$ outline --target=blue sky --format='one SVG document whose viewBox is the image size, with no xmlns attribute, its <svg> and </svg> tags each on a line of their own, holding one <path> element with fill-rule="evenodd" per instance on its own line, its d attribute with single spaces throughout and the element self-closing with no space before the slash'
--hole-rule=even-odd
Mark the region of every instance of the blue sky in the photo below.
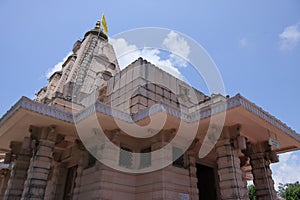
<svg viewBox="0 0 300 200">
<path fill-rule="evenodd" d="M 60 62 L 70 51 L 75 41 L 83 37 L 84 33 L 94 26 L 96 20 L 101 17 L 101 12 L 105 12 L 110 36 L 131 29 L 145 27 L 161 27 L 176 30 L 189 36 L 202 45 L 208 52 L 218 67 L 222 75 L 227 93 L 233 96 L 238 92 L 287 124 L 299 133 L 300 129 L 299 115 L 300 111 L 299 101 L 300 71 L 300 2 L 296 0 L 276 1 L 224 1 L 166 1 L 132 1 L 100 1 L 92 0 L 86 1 L 66 0 L 62 1 L 54 0 L 29 0 L 25 1 L 7 0 L 0 0 L 0 25 L 1 29 L 0 46 L 1 63 L 0 84 L 0 115 L 4 114 L 21 96 L 33 97 L 36 92 L 47 83 L 46 78 L 47 71 Z M 288 182 L 300 180 L 300 151 L 294 153 L 282 155 L 281 163 L 273 166 L 275 182 Z"/>
</svg>

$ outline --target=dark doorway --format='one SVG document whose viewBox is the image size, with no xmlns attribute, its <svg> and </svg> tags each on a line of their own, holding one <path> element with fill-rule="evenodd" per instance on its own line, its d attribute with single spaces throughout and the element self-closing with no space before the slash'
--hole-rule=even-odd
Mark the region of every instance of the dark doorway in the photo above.
<svg viewBox="0 0 300 200">
<path fill-rule="evenodd" d="M 210 167 L 199 164 L 196 164 L 197 170 L 197 175 L 198 183 L 197 183 L 199 194 L 199 200 L 217 200 L 216 181 L 214 171 L 214 169 Z"/>
<path fill-rule="evenodd" d="M 70 200 L 72 199 L 73 191 L 75 183 L 76 173 L 77 169 L 77 165 L 69 168 L 68 167 L 66 181 L 65 183 L 64 196 L 64 198 L 62 199 L 66 200 Z"/>
</svg>

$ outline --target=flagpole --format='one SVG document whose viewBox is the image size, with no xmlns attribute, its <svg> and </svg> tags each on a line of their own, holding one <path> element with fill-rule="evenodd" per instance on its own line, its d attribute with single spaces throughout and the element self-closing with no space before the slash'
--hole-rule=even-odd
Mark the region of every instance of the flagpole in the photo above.
<svg viewBox="0 0 300 200">
<path fill-rule="evenodd" d="M 98 37 L 100 37 L 101 27 L 101 20 L 98 20 L 99 24 L 99 26 Z"/>
</svg>

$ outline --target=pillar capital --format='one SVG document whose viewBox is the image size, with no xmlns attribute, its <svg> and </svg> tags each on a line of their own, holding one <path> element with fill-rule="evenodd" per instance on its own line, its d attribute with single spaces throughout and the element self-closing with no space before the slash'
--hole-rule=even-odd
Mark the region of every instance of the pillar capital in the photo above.
<svg viewBox="0 0 300 200">
<path fill-rule="evenodd" d="M 14 157 L 19 155 L 22 154 L 30 155 L 32 151 L 31 146 L 31 139 L 29 137 L 25 137 L 23 141 L 24 142 L 15 141 L 11 141 L 10 143 L 10 147 L 11 151 L 7 153 L 6 154 L 5 159 L 5 163 L 8 163 L 12 161 Z"/>
<path fill-rule="evenodd" d="M 235 137 L 240 136 L 241 125 L 239 124 L 234 124 L 236 125 L 228 126 L 223 127 L 222 133 L 220 137 L 220 139 L 228 139 L 237 138 Z"/>
<path fill-rule="evenodd" d="M 53 142 L 57 142 L 56 141 L 58 137 L 60 135 L 56 133 L 56 130 L 54 125 L 47 126 L 43 127 L 38 127 L 30 125 L 29 130 L 29 131 L 31 134 L 31 138 L 34 140 L 48 140 Z"/>
<path fill-rule="evenodd" d="M 20 153 L 22 149 L 22 142 L 15 141 L 11 141 L 10 144 L 10 146 L 9 146 L 11 150 L 12 155 L 13 154 L 17 154 L 16 155 Z"/>
<path fill-rule="evenodd" d="M 246 149 L 242 152 L 247 156 L 252 158 L 253 159 L 259 158 L 263 158 L 267 161 L 269 161 L 272 163 L 279 162 L 279 160 L 277 154 L 268 143 L 268 141 L 262 141 L 264 142 L 255 143 L 255 144 L 248 142 L 247 145 L 247 149 Z"/>
<path fill-rule="evenodd" d="M 248 152 L 252 154 L 259 153 L 263 153 L 271 150 L 271 148 L 267 141 L 262 141 L 264 142 L 254 143 L 248 143 L 247 148 L 250 151 Z"/>
</svg>

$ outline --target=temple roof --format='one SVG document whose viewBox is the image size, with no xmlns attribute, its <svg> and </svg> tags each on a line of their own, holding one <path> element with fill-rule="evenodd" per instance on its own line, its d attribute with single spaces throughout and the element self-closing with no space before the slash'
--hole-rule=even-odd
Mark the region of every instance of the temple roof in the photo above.
<svg viewBox="0 0 300 200">
<path fill-rule="evenodd" d="M 73 126 L 73 124 L 86 119 L 94 113 L 100 113 L 106 116 L 117 118 L 128 123 L 137 122 L 147 118 L 151 115 L 163 112 L 169 115 L 182 120 L 188 123 L 192 123 L 204 120 L 214 115 L 217 115 L 225 110 L 224 105 L 218 102 L 211 105 L 214 108 L 207 107 L 192 113 L 180 113 L 180 111 L 162 104 L 158 104 L 153 108 L 144 110 L 133 116 L 127 113 L 117 110 L 111 112 L 111 107 L 98 101 L 96 102 L 95 106 L 91 106 L 83 110 L 79 113 L 73 116 L 73 113 L 56 107 L 50 106 L 33 101 L 26 97 L 22 97 L 0 120 L 0 146 L 4 149 L 8 149 L 8 144 L 7 140 L 2 140 L 8 136 L 15 137 L 17 136 L 12 136 L 18 133 L 14 130 L 13 125 L 17 128 L 17 124 L 11 122 L 19 118 L 22 113 L 27 113 L 27 118 L 37 116 L 41 116 L 36 119 L 40 119 L 39 123 L 41 123 L 43 116 L 47 119 L 52 118 L 51 123 L 58 123 L 59 121 L 70 124 L 69 126 Z M 235 121 L 237 117 L 243 125 L 245 122 L 245 127 L 254 128 L 246 124 L 249 119 L 254 120 L 253 124 L 259 123 L 263 127 L 276 131 L 278 138 L 287 137 L 287 141 L 282 143 L 281 148 L 277 152 L 284 152 L 292 150 L 300 149 L 300 135 L 285 124 L 239 94 L 226 100 L 226 106 L 227 115 L 226 117 L 229 122 L 231 117 Z M 247 133 L 247 136 L 252 137 L 256 139 L 263 138 L 262 133 Z M 34 120 L 29 120 L 26 125 L 19 121 L 19 126 L 25 127 L 34 123 Z M 237 112 L 242 114 L 241 116 L 237 116 Z M 246 119 L 241 119 L 242 116 Z M 24 138 L 22 135 L 20 139 Z"/>
</svg>

